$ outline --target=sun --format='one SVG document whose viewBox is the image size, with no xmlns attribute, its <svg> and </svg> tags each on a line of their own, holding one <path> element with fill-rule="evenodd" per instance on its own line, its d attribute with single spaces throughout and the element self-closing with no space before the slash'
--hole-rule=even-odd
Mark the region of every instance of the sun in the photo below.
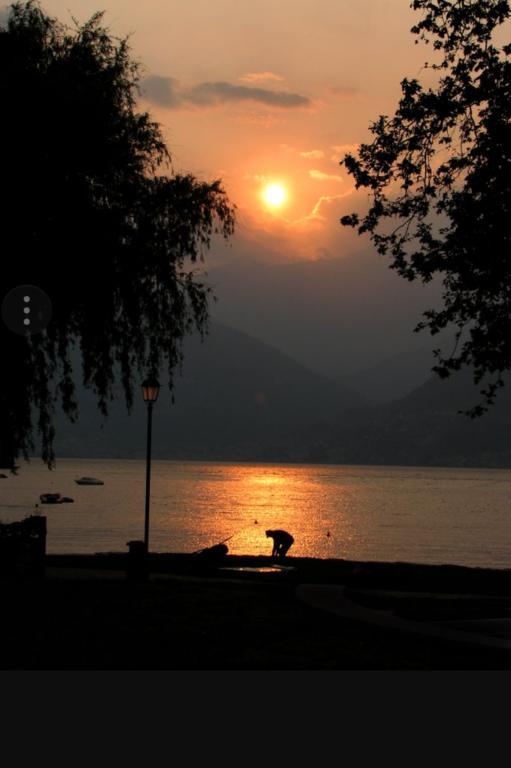
<svg viewBox="0 0 511 768">
<path fill-rule="evenodd" d="M 279 183 L 272 183 L 265 186 L 262 193 L 263 199 L 267 206 L 273 209 L 279 209 L 286 202 L 287 196 L 287 192 L 284 186 Z"/>
</svg>

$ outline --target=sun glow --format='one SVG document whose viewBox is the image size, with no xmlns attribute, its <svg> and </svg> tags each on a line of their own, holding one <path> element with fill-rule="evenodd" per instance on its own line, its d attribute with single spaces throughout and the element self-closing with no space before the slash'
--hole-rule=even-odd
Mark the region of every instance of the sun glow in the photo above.
<svg viewBox="0 0 511 768">
<path fill-rule="evenodd" d="M 284 186 L 279 183 L 271 183 L 264 187 L 262 194 L 263 199 L 267 206 L 274 209 L 280 208 L 287 201 L 287 192 Z"/>
</svg>

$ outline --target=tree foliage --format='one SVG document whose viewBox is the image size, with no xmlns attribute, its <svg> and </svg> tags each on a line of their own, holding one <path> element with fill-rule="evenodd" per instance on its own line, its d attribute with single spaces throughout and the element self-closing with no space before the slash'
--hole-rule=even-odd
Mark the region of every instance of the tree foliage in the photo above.
<svg viewBox="0 0 511 768">
<path fill-rule="evenodd" d="M 106 413 L 116 370 L 120 372 L 126 400 L 130 406 L 137 377 L 166 365 L 172 387 L 172 372 L 181 358 L 182 338 L 192 330 L 207 331 L 209 289 L 197 274 L 195 263 L 202 259 L 215 233 L 229 239 L 234 227 L 234 210 L 219 180 L 207 184 L 190 175 L 174 174 L 159 125 L 137 107 L 140 66 L 132 59 L 127 39 L 115 39 L 102 24 L 102 13 L 95 14 L 88 22 L 70 29 L 49 16 L 34 1 L 12 5 L 6 26 L 0 29 L 0 98 L 4 112 L 0 127 L 2 151 L 2 294 L 21 284 L 35 284 L 48 293 L 53 305 L 53 319 L 44 333 L 18 337 L 2 326 L 0 331 L 4 368 L 0 383 L 0 427 L 4 462 L 32 451 L 35 428 L 41 435 L 43 460 L 53 463 L 53 409 L 58 400 L 71 419 L 76 416 L 72 356 L 73 344 L 79 348 L 83 363 L 83 383 L 97 394 L 99 408 Z"/>
<path fill-rule="evenodd" d="M 401 84 L 402 95 L 394 116 L 381 116 L 371 125 L 372 141 L 361 145 L 357 157 L 347 154 L 342 162 L 353 176 L 357 188 L 367 188 L 371 203 L 365 215 L 353 213 L 341 219 L 341 223 L 369 234 L 380 253 L 391 257 L 391 267 L 406 279 L 427 282 L 439 276 L 443 286 L 442 308 L 426 311 L 417 329 L 427 328 L 433 335 L 448 327 L 456 329 L 456 346 L 451 355 L 444 355 L 437 349 L 435 371 L 444 378 L 464 366 L 472 366 L 475 382 L 481 385 L 482 400 L 467 413 L 478 416 L 492 404 L 511 360 L 511 44 L 498 45 L 497 40 L 509 31 L 510 3 L 506 0 L 414 0 L 410 6 L 421 13 L 421 19 L 412 29 L 418 40 L 433 44 L 436 62 L 425 65 L 434 82 L 426 87 L 417 79 L 404 79 Z"/>
</svg>

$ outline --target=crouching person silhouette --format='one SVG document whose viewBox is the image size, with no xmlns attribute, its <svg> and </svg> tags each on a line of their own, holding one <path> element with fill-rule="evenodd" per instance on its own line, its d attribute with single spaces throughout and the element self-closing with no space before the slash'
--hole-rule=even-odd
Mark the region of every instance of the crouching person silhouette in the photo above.
<svg viewBox="0 0 511 768">
<path fill-rule="evenodd" d="M 273 543 L 272 556 L 280 557 L 284 557 L 294 542 L 293 536 L 289 533 L 283 530 L 266 530 L 266 537 L 269 537 L 273 539 Z"/>
</svg>

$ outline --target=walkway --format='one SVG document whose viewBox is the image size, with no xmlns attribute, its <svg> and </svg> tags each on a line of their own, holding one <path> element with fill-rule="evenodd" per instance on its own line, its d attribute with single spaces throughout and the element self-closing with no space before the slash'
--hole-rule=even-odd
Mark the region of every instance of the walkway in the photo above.
<svg viewBox="0 0 511 768">
<path fill-rule="evenodd" d="M 506 599 L 509 609 L 504 604 L 500 612 L 502 615 L 495 618 L 473 619 L 451 619 L 439 621 L 419 621 L 398 617 L 393 610 L 369 608 L 355 601 L 356 592 L 340 585 L 314 584 L 299 584 L 296 589 L 297 598 L 311 607 L 322 610 L 349 620 L 367 623 L 390 630 L 413 633 L 453 642 L 511 650 L 511 597 Z M 467 596 L 459 596 L 460 600 L 466 600 Z M 379 594 L 375 589 L 374 594 Z M 442 599 L 439 594 L 438 599 Z"/>
</svg>

